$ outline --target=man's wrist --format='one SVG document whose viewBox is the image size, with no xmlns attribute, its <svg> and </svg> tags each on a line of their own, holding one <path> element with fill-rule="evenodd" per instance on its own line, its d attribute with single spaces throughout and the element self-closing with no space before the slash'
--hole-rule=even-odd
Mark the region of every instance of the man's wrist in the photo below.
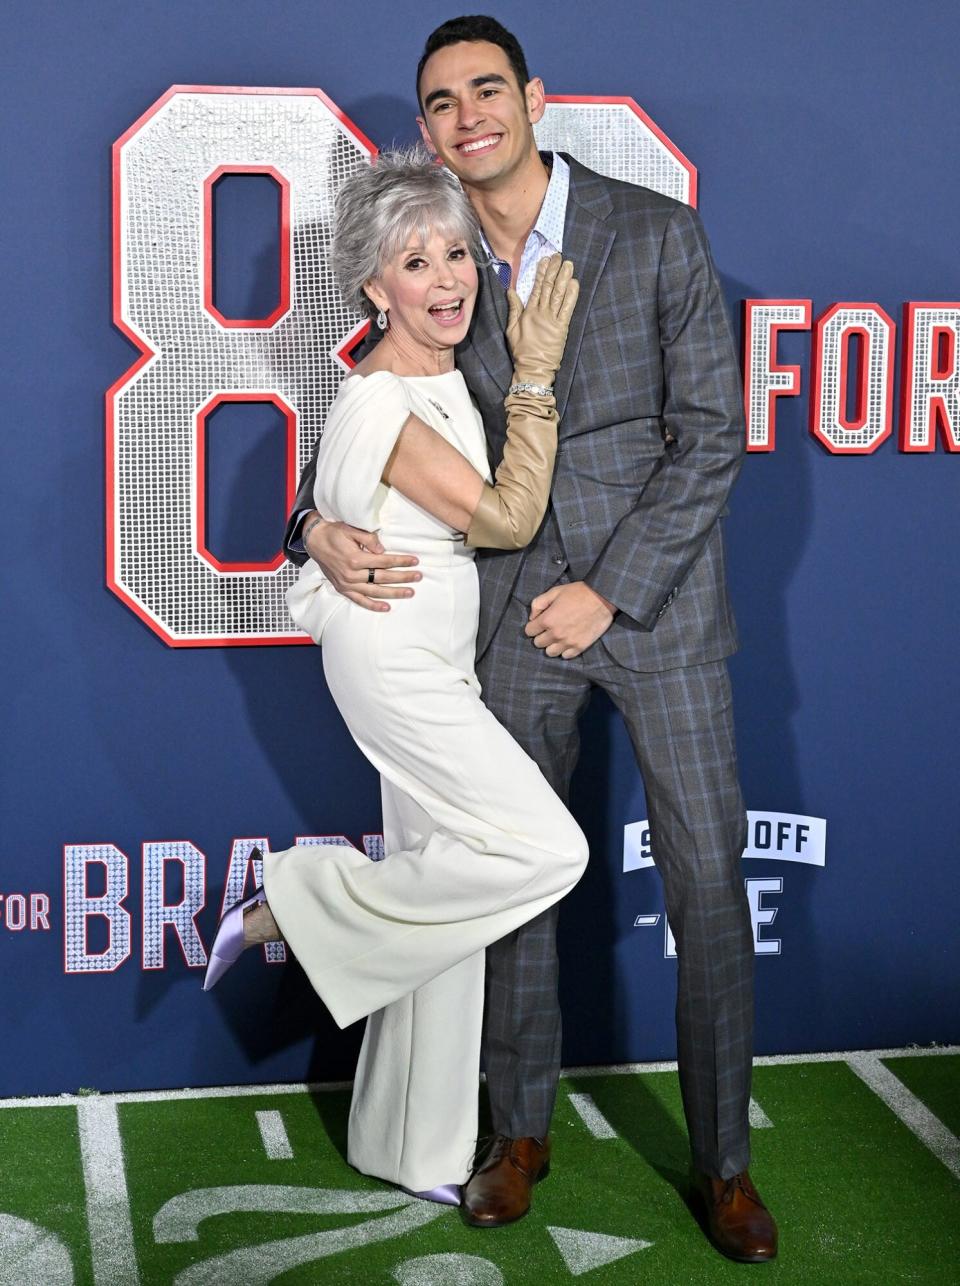
<svg viewBox="0 0 960 1286">
<path fill-rule="evenodd" d="M 584 582 L 592 592 L 606 608 L 610 613 L 612 617 L 616 617 L 620 609 L 588 582 Z"/>
<path fill-rule="evenodd" d="M 303 522 L 301 530 L 301 538 L 305 549 L 307 539 L 312 531 L 318 526 L 322 524 L 324 520 L 318 512 L 314 511 L 307 515 Z"/>
</svg>

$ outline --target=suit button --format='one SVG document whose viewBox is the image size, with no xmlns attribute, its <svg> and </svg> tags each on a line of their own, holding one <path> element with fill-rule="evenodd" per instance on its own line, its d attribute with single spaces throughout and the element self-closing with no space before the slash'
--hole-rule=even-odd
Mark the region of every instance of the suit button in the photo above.
<svg viewBox="0 0 960 1286">
<path fill-rule="evenodd" d="M 559 566 L 563 566 L 565 560 L 563 556 L 559 553 L 555 553 L 552 557 L 552 561 L 555 565 Z"/>
</svg>

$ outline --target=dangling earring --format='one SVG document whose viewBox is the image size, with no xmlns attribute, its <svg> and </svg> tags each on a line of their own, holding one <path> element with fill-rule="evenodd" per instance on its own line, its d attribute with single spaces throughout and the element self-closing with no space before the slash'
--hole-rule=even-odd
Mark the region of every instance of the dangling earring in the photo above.
<svg viewBox="0 0 960 1286">
<path fill-rule="evenodd" d="M 381 308 L 378 312 L 376 319 L 376 324 L 381 331 L 386 331 L 388 327 L 388 317 L 386 312 Z"/>
</svg>

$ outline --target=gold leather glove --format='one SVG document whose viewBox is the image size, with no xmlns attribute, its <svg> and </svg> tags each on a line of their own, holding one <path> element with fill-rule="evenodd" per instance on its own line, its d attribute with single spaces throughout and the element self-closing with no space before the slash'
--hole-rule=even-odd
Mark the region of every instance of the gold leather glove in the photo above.
<svg viewBox="0 0 960 1286">
<path fill-rule="evenodd" d="M 514 290 L 508 290 L 508 317 L 506 335 L 515 363 L 514 382 L 531 382 L 550 387 L 562 359 L 570 320 L 579 292 L 579 284 L 573 277 L 573 264 L 563 260 L 559 253 L 539 262 L 533 286 L 525 308 Z"/>
<path fill-rule="evenodd" d="M 508 434 L 493 486 L 485 486 L 465 537 L 468 546 L 518 550 L 530 542 L 542 522 L 548 500 L 557 446 L 557 406 L 553 395 L 520 391 L 508 394 L 504 401 Z M 572 275 L 574 266 L 557 255 L 541 261 L 526 309 L 514 292 L 508 292 L 509 314 L 506 333 L 515 361 L 513 384 L 528 382 L 550 389 L 563 355 L 569 322 L 578 297 L 579 285 Z"/>
</svg>

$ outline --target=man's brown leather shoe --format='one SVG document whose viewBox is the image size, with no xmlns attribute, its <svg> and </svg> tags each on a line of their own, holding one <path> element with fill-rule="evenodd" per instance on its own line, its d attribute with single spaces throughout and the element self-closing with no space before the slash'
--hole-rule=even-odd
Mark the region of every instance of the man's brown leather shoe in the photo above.
<svg viewBox="0 0 960 1286">
<path fill-rule="evenodd" d="M 778 1237 L 776 1224 L 750 1179 L 748 1170 L 725 1180 L 701 1173 L 695 1175 L 696 1185 L 706 1205 L 709 1237 L 716 1248 L 728 1258 L 742 1262 L 761 1262 L 775 1258 L 777 1253 Z"/>
<path fill-rule="evenodd" d="M 483 1154 L 463 1190 L 462 1208 L 467 1223 L 479 1227 L 496 1227 L 520 1219 L 529 1212 L 532 1186 L 549 1173 L 550 1138 L 525 1137 L 514 1139 L 497 1133 Z"/>
</svg>

